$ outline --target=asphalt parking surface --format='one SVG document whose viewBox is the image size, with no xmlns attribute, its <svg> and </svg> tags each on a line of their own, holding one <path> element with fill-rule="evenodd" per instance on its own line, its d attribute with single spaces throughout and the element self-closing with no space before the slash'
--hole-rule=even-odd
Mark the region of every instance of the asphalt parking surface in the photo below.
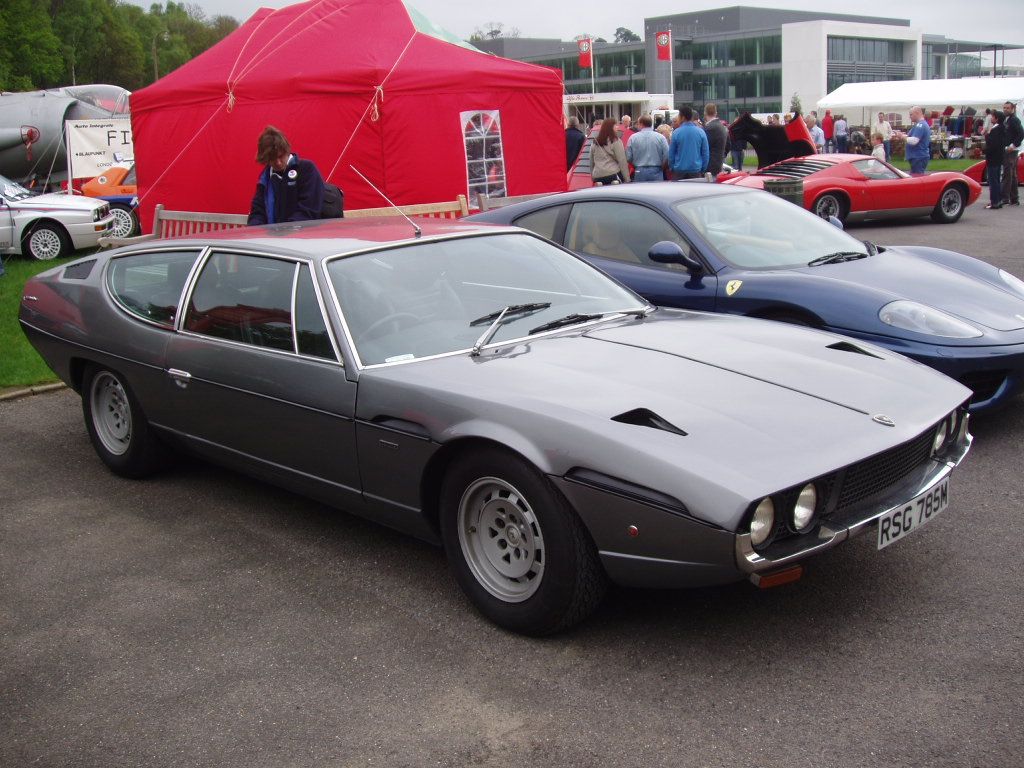
<svg viewBox="0 0 1024 768">
<path fill-rule="evenodd" d="M 442 552 L 369 523 L 207 464 L 185 460 L 149 481 L 133 482 L 111 475 L 91 451 L 76 395 L 67 390 L 0 403 L 3 469 L 0 473 L 0 766 L 522 766 L 945 766 L 1019 768 L 1024 740 L 1024 623 L 1020 449 L 1024 431 L 1024 403 L 974 423 L 975 448 L 951 481 L 951 507 L 929 525 L 881 552 L 865 537 L 812 562 L 802 582 L 762 593 L 747 584 L 683 592 L 614 590 L 593 619 L 570 633 L 540 641 L 507 634 L 477 616 L 449 577 Z M 981 202 L 958 225 L 909 224 L 850 227 L 851 234 L 884 244 L 931 243 L 971 253 L 1023 276 L 1021 208 L 985 211 Z"/>
</svg>

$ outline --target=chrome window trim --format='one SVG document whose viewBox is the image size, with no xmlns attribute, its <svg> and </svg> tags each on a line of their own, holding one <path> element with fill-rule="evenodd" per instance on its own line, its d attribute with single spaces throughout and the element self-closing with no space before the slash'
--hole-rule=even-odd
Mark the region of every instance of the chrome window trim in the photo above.
<svg viewBox="0 0 1024 768">
<path fill-rule="evenodd" d="M 206 246 L 198 246 L 194 248 L 197 256 L 183 286 L 179 301 L 174 323 L 168 324 L 158 322 L 140 315 L 125 305 L 115 293 L 111 284 L 111 272 L 115 261 L 138 256 L 147 256 L 165 252 L 172 252 L 179 253 L 193 250 L 193 248 L 177 246 L 163 246 L 109 257 L 103 266 L 101 279 L 105 291 L 117 307 L 134 319 L 163 330 L 175 331 L 182 316 L 181 307 L 188 290 L 197 265 L 204 260 Z"/>
<path fill-rule="evenodd" d="M 334 351 L 337 356 L 335 360 L 298 353 L 294 337 L 294 322 L 295 286 L 293 281 L 292 301 L 293 315 L 293 350 L 289 351 L 253 345 L 221 338 L 186 330 L 184 326 L 185 312 L 179 311 L 177 321 L 174 330 L 181 335 L 199 339 L 212 340 L 245 349 L 269 352 L 290 357 L 332 365 L 344 369 L 344 364 L 331 325 L 328 320 L 313 268 L 313 260 L 288 254 L 280 254 L 230 247 L 204 246 L 205 251 L 197 261 L 186 282 L 183 305 L 187 307 L 184 299 L 190 299 L 199 275 L 214 253 L 228 253 L 243 256 L 253 256 L 291 262 L 296 265 L 296 275 L 303 263 L 310 266 L 314 289 L 317 295 L 319 307 Z"/>
<path fill-rule="evenodd" d="M 298 262 L 293 262 L 293 273 L 292 277 L 290 309 L 293 350 L 298 355 L 299 349 L 296 322 L 297 290 L 298 278 L 301 270 L 301 266 Z"/>
</svg>

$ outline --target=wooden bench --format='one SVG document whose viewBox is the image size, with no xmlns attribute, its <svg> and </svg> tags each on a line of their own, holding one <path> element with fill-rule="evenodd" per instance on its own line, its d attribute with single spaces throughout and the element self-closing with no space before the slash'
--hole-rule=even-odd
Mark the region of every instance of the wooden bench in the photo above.
<svg viewBox="0 0 1024 768">
<path fill-rule="evenodd" d="M 165 239 L 238 228 L 246 226 L 248 217 L 244 214 L 213 213 L 166 210 L 162 204 L 158 204 L 154 210 L 153 233 L 125 238 L 101 237 L 98 242 L 101 248 L 117 247 L 157 239 Z"/>
<path fill-rule="evenodd" d="M 244 214 L 197 212 L 166 210 L 162 204 L 158 204 L 155 209 L 152 233 L 128 238 L 101 237 L 98 242 L 101 248 L 117 247 L 157 239 L 166 239 L 222 231 L 246 226 L 248 216 Z M 361 218 L 393 216 L 403 213 L 408 216 L 451 219 L 456 219 L 469 213 L 468 202 L 465 195 L 459 195 L 456 201 L 362 209 L 345 211 L 345 218 Z"/>
</svg>

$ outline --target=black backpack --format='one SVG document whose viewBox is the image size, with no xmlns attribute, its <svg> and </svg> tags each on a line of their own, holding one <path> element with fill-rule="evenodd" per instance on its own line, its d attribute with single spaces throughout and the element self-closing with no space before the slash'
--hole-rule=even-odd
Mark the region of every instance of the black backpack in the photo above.
<svg viewBox="0 0 1024 768">
<path fill-rule="evenodd" d="M 323 199 L 320 215 L 320 219 L 343 218 L 344 216 L 343 210 L 344 204 L 344 192 L 336 185 L 325 181 Z"/>
</svg>

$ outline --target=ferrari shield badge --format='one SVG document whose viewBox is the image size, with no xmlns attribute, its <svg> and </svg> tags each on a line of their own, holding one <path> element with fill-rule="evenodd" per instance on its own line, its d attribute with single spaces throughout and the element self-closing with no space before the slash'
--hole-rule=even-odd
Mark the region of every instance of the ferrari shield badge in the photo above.
<svg viewBox="0 0 1024 768">
<path fill-rule="evenodd" d="M 726 292 L 728 296 L 732 296 L 738 291 L 742 284 L 743 280 L 732 280 L 727 283 L 726 288 Z"/>
</svg>

